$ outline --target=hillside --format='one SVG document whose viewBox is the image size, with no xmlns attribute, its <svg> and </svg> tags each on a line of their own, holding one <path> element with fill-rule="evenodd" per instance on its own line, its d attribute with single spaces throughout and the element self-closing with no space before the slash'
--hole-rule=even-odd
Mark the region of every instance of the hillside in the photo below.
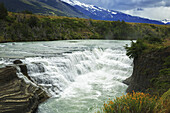
<svg viewBox="0 0 170 113">
<path fill-rule="evenodd" d="M 74 17 L 87 18 L 87 16 L 86 16 L 75 8 L 74 7 L 59 0 L 0 0 L 0 3 L 3 2 L 8 10 L 12 12 L 20 12 L 26 10 L 30 11 L 34 13 L 41 14 L 52 15 L 65 16 Z"/>
<path fill-rule="evenodd" d="M 0 25 L 0 42 L 17 41 L 26 41 L 47 40 L 53 40 L 74 39 L 109 39 L 113 40 L 114 39 L 125 40 L 132 39 L 134 40 L 139 38 L 148 37 L 157 37 L 161 38 L 168 37 L 170 36 L 170 26 L 160 25 L 145 24 L 131 23 L 125 23 L 123 20 L 122 22 L 118 21 L 103 21 L 88 19 L 71 18 L 67 17 L 50 16 L 34 15 L 27 14 L 9 13 L 9 17 L 8 15 L 5 20 L 0 20 L 1 27 Z"/>
</svg>

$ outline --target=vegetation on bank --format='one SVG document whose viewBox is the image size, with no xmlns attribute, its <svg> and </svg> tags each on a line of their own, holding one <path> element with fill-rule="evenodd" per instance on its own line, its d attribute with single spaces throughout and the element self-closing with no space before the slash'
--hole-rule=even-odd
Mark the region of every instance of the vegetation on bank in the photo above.
<svg viewBox="0 0 170 113">
<path fill-rule="evenodd" d="M 149 93 L 147 94 L 141 92 L 137 92 L 129 93 L 120 97 L 115 98 L 114 100 L 110 100 L 103 105 L 103 110 L 97 112 L 100 113 L 169 113 L 170 111 L 170 62 L 170 55 L 165 55 L 169 57 L 162 57 L 164 58 L 157 56 L 151 56 L 155 59 L 162 59 L 163 63 L 163 67 L 159 70 L 158 69 L 159 74 L 155 77 L 150 80 L 150 81 L 152 85 L 148 87 L 149 88 L 145 90 Z M 143 55 L 148 55 L 146 54 L 157 52 L 157 53 L 161 52 L 165 52 L 165 54 L 167 53 L 163 50 L 170 51 L 170 38 L 149 37 L 146 36 L 145 38 L 139 39 L 135 42 L 132 41 L 131 46 L 126 45 L 125 48 L 127 51 L 127 55 L 131 58 L 137 59 Z M 149 78 L 144 78 L 147 79 Z"/>
<path fill-rule="evenodd" d="M 170 36 L 170 26 L 160 25 L 145 24 L 133 23 L 125 23 L 123 20 L 122 22 L 118 21 L 102 21 L 89 19 L 73 18 L 68 17 L 50 16 L 35 15 L 30 13 L 28 15 L 28 11 L 24 11 L 20 13 L 14 13 L 8 12 L 8 15 L 3 16 L 3 17 L 0 21 L 0 42 L 24 41 L 36 41 L 57 40 L 78 39 L 117 39 L 121 40 L 126 39 L 136 39 L 141 38 L 145 36 L 150 37 L 148 36 L 154 37 L 158 36 L 159 37 L 164 37 Z M 4 13 L 0 13 L 0 15 L 2 14 Z"/>
<path fill-rule="evenodd" d="M 154 107 L 156 105 L 157 97 L 153 97 L 148 94 L 146 94 L 138 92 L 137 93 L 133 92 L 132 94 L 127 94 L 120 97 L 118 97 L 112 101 L 113 100 L 111 100 L 104 104 L 103 112 L 106 113 L 153 113 Z"/>
<path fill-rule="evenodd" d="M 162 43 L 168 43 L 166 42 L 170 40 L 165 40 L 170 38 L 162 38 L 154 36 L 146 36 L 143 38 L 139 39 L 135 42 L 132 41 L 131 44 L 130 48 L 127 44 L 125 47 L 126 51 L 127 51 L 127 55 L 131 58 L 138 58 L 141 54 L 149 52 L 155 50 L 167 47 L 168 45 L 166 46 Z"/>
<path fill-rule="evenodd" d="M 167 47 L 167 51 L 170 51 L 170 38 L 165 38 L 149 37 L 151 38 L 146 37 L 148 38 L 138 39 L 136 42 L 136 43 L 132 41 L 131 46 L 129 47 L 126 45 L 125 49 L 127 50 L 127 55 L 131 58 L 137 59 L 140 56 L 149 53 L 157 51 L 160 52 L 164 51 Z M 155 77 L 150 80 L 150 81 L 152 85 L 148 88 L 148 92 L 151 92 L 149 93 L 157 95 L 159 96 L 163 94 L 165 92 L 170 88 L 170 56 L 168 55 L 169 56 L 161 60 L 163 60 L 162 68 L 159 70 L 159 74 Z M 153 58 L 157 59 L 157 56 L 153 56 Z M 161 59 L 160 57 L 159 59 Z"/>
<path fill-rule="evenodd" d="M 155 77 L 150 80 L 150 81 L 152 85 L 147 88 L 149 89 L 146 89 L 148 93 L 148 94 L 140 92 L 127 93 L 127 94 L 120 97 L 115 98 L 114 100 L 110 100 L 104 104 L 102 110 L 97 112 L 100 113 L 169 113 L 170 111 L 170 62 L 170 56 L 166 55 L 169 57 L 163 58 L 163 67 L 159 70 L 159 74 Z M 130 47 L 126 46 L 125 47 L 127 51 L 127 55 L 131 58 L 137 59 L 143 55 L 147 55 L 148 53 L 157 52 L 164 52 L 164 50 L 170 51 L 170 38 L 162 39 L 155 37 L 150 37 L 152 38 L 147 38 L 139 39 L 135 42 L 132 41 L 132 43 Z M 153 58 L 157 58 L 161 59 L 161 57 L 156 56 L 152 56 Z"/>
<path fill-rule="evenodd" d="M 117 99 L 111 100 L 110 100 L 104 104 L 103 108 L 100 112 L 99 110 L 98 113 L 169 113 L 170 111 L 170 107 L 169 109 L 170 103 L 170 89 L 159 98 L 155 97 L 157 96 L 152 96 L 149 94 L 145 94 L 141 92 L 137 92 L 129 93 L 120 97 L 115 98 Z"/>
</svg>

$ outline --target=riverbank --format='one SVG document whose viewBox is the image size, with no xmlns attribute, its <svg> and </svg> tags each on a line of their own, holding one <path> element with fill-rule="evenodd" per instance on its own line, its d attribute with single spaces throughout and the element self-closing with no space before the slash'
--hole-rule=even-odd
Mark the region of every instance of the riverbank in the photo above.
<svg viewBox="0 0 170 113">
<path fill-rule="evenodd" d="M 134 64 L 132 76 L 131 76 L 122 82 L 128 85 L 127 91 L 126 89 L 127 94 L 120 97 L 114 98 L 116 99 L 111 99 L 105 103 L 102 110 L 101 109 L 101 113 L 115 113 L 119 112 L 124 113 L 144 113 L 148 112 L 153 113 L 169 113 L 170 111 L 170 107 L 169 109 L 170 103 L 170 38 L 164 39 L 160 39 L 156 37 L 149 37 L 151 38 L 138 39 L 136 43 L 132 42 L 130 47 L 126 46 L 127 54 L 129 57 L 134 59 Z"/>
<path fill-rule="evenodd" d="M 0 68 L 0 108 L 0 113 L 31 113 L 36 112 L 38 105 L 48 99 L 49 97 L 45 91 L 40 87 L 33 83 L 29 79 L 27 72 L 26 66 L 23 64 L 16 64 L 2 68 Z M 17 69 L 15 68 L 20 67 L 21 72 L 20 75 L 16 73 L 18 73 Z M 20 61 L 19 63 L 21 63 Z"/>
<path fill-rule="evenodd" d="M 132 76 L 123 82 L 129 85 L 127 91 L 127 92 L 131 92 L 133 91 L 137 92 L 138 91 L 146 93 L 149 93 L 153 95 L 157 95 L 160 96 L 167 91 L 170 87 L 170 70 L 169 72 L 170 66 L 170 38 L 160 40 L 156 40 L 157 38 L 151 41 L 151 38 L 149 39 L 138 40 L 136 44 L 134 43 L 130 46 L 132 47 L 127 47 L 127 55 L 128 55 L 133 58 L 134 58 L 134 65 L 133 72 Z"/>
</svg>

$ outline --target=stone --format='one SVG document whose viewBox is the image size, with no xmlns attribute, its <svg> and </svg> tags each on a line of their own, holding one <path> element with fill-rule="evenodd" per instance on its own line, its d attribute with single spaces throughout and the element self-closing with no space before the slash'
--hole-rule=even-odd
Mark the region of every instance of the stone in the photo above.
<svg viewBox="0 0 170 113">
<path fill-rule="evenodd" d="M 15 64 L 22 64 L 23 62 L 19 60 L 16 60 L 12 62 Z"/>
<path fill-rule="evenodd" d="M 18 77 L 16 73 L 17 71 L 15 67 L 11 66 L 3 68 L 0 69 L 0 113 L 32 113 L 36 112 L 38 105 L 42 102 L 43 102 L 49 98 L 48 94 L 40 87 L 38 86 L 36 86 L 30 83 L 26 83 L 23 79 L 19 78 Z"/>
</svg>

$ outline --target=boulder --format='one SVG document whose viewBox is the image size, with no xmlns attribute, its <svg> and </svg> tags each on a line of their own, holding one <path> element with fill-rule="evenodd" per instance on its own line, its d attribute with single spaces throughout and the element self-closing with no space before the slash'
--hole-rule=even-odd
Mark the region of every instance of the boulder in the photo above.
<svg viewBox="0 0 170 113">
<path fill-rule="evenodd" d="M 22 61 L 18 60 L 13 61 L 14 64 L 22 64 Z"/>
</svg>

